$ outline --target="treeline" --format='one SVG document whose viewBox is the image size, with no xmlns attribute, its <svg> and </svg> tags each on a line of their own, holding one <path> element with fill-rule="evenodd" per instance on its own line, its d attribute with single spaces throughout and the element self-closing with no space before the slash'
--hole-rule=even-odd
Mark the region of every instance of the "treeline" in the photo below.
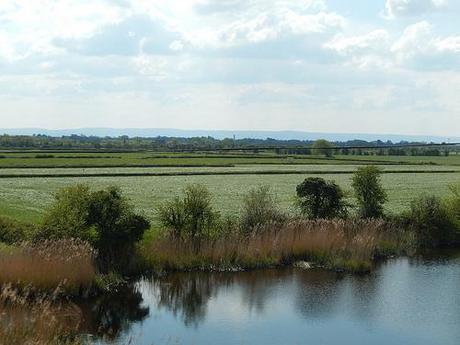
<svg viewBox="0 0 460 345">
<path fill-rule="evenodd" d="M 279 154 L 287 154 L 291 155 L 300 154 L 308 155 L 316 153 L 313 147 L 315 141 L 309 140 L 278 140 L 270 138 L 264 139 L 253 139 L 249 138 L 239 139 L 228 138 L 224 139 L 217 139 L 210 137 L 195 137 L 191 138 L 175 137 L 158 137 L 152 138 L 123 136 L 119 137 L 104 137 L 77 135 L 55 137 L 37 134 L 32 136 L 0 135 L 0 149 L 28 149 L 45 150 L 49 149 L 64 150 L 142 150 L 167 151 L 212 150 L 253 149 L 254 153 L 266 150 L 272 150 Z M 426 143 L 403 142 L 395 143 L 388 141 L 384 142 L 379 140 L 370 142 L 361 140 L 351 140 L 347 141 L 330 143 L 334 149 L 328 148 L 332 154 L 371 155 L 401 155 L 436 156 L 449 154 L 449 150 L 445 148 L 427 147 L 411 147 L 415 145 L 425 145 Z M 349 150 L 345 147 L 354 147 Z"/>
</svg>

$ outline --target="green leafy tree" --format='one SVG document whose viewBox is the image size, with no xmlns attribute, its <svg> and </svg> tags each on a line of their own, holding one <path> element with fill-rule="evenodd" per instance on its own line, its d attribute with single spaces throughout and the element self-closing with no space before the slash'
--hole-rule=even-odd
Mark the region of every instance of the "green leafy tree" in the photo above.
<svg viewBox="0 0 460 345">
<path fill-rule="evenodd" d="M 360 168 L 353 174 L 352 181 L 352 186 L 354 190 L 354 194 L 357 200 L 359 211 L 359 215 L 363 218 L 381 218 L 384 214 L 384 205 L 387 199 L 387 195 L 381 183 L 381 170 L 374 166 L 365 166 Z"/>
<path fill-rule="evenodd" d="M 434 247 L 440 244 L 449 242 L 455 240 L 457 234 L 457 230 L 455 222 L 455 215 L 451 213 L 447 205 L 444 204 L 438 197 L 423 195 L 412 202 L 408 217 L 409 223 L 412 229 L 418 236 L 419 242 L 426 247 Z"/>
<path fill-rule="evenodd" d="M 333 151 L 334 145 L 328 141 L 324 139 L 319 139 L 314 142 L 312 146 L 312 153 L 316 155 L 323 155 L 326 157 L 332 157 L 333 155 Z"/>
<path fill-rule="evenodd" d="M 268 186 L 262 186 L 251 189 L 244 198 L 242 207 L 240 224 L 243 231 L 248 233 L 261 226 L 271 223 L 278 223 L 284 221 L 286 217 L 278 208 L 275 199 Z"/>
<path fill-rule="evenodd" d="M 312 177 L 304 180 L 296 189 L 298 200 L 298 205 L 303 215 L 310 219 L 327 219 L 344 216 L 347 212 L 347 205 L 344 201 L 344 194 L 341 188 L 337 184 L 332 181 L 326 181 L 322 178 Z"/>
<path fill-rule="evenodd" d="M 92 191 L 85 185 L 77 185 L 60 190 L 55 196 L 54 202 L 46 212 L 42 226 L 36 235 L 36 239 L 52 239 L 75 238 L 87 241 L 98 250 L 98 261 L 102 269 L 108 269 L 109 265 L 125 264 L 130 259 L 135 243 L 141 239 L 144 233 L 150 226 L 149 222 L 142 216 L 135 213 L 132 207 L 116 187 L 110 187 L 104 190 Z"/>
<path fill-rule="evenodd" d="M 181 239 L 189 239 L 194 241 L 198 241 L 204 237 L 211 235 L 213 231 L 217 229 L 220 216 L 218 212 L 214 211 L 211 202 L 212 200 L 211 195 L 205 186 L 198 184 L 188 185 L 184 190 L 182 198 L 177 197 L 159 207 L 158 212 L 161 223 L 166 227 L 170 229 L 176 238 Z"/>
</svg>

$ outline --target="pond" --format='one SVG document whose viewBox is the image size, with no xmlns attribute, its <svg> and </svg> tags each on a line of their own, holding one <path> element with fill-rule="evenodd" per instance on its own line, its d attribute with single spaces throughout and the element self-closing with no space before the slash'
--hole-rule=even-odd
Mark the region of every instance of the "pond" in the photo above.
<svg viewBox="0 0 460 345">
<path fill-rule="evenodd" d="M 460 345 L 460 253 L 445 253 L 441 255 L 413 259 L 405 258 L 391 260 L 382 264 L 371 274 L 361 276 L 316 270 L 305 271 L 297 269 L 267 270 L 233 273 L 189 273 L 173 274 L 160 279 L 144 279 L 136 283 L 133 288 L 116 297 L 89 303 L 83 309 L 88 316 L 83 327 L 86 333 L 94 334 L 96 344 L 168 344 L 246 344 L 255 345 L 284 344 L 347 344 Z"/>
</svg>

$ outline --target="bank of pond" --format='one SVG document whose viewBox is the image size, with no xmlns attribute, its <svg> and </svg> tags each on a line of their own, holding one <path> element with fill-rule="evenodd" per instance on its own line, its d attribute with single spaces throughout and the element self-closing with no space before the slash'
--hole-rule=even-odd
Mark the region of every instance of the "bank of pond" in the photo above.
<svg viewBox="0 0 460 345">
<path fill-rule="evenodd" d="M 307 178 L 298 185 L 296 190 L 295 213 L 287 214 L 278 207 L 276 199 L 268 187 L 256 186 L 248 192 L 239 215 L 232 217 L 222 217 L 212 204 L 212 197 L 204 185 L 191 185 L 186 187 L 182 196 L 173 198 L 157 209 L 159 227 L 152 226 L 146 218 L 136 213 L 133 206 L 116 187 L 93 191 L 86 185 L 71 186 L 60 191 L 39 224 L 26 224 L 0 216 L 0 283 L 2 287 L 0 298 L 2 325 L 0 338 L 9 340 L 8 344 L 24 344 L 29 342 L 36 344 L 78 344 L 83 342 L 81 324 L 88 321 L 88 316 L 82 317 L 84 306 L 95 305 L 104 316 L 103 307 L 97 301 L 109 299 L 134 285 L 139 286 L 139 277 L 151 276 L 167 280 L 178 272 L 216 272 L 209 277 L 231 277 L 231 273 L 275 268 L 284 271 L 289 267 L 333 274 L 373 274 L 383 260 L 396 257 L 416 257 L 421 251 L 438 247 L 456 247 L 460 238 L 460 187 L 450 186 L 451 194 L 444 199 L 431 196 L 423 196 L 413 201 L 406 212 L 396 215 L 385 214 L 386 194 L 380 183 L 380 170 L 371 166 L 359 168 L 353 177 L 353 194 L 356 204 L 350 205 L 347 196 L 334 181 L 326 181 L 318 177 Z M 117 303 L 133 303 L 142 298 L 134 293 L 127 300 L 119 299 Z M 146 310 L 123 310 L 141 319 Z M 118 321 L 109 318 L 107 327 L 115 327 Z M 54 322 L 46 326 L 51 314 Z M 30 313 L 31 317 L 24 318 L 24 312 Z M 94 329 L 87 333 L 98 333 Z"/>
</svg>

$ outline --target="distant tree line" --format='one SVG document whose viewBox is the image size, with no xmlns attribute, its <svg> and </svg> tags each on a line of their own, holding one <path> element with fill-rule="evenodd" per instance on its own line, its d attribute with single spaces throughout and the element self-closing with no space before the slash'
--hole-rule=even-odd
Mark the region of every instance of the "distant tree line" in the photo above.
<svg viewBox="0 0 460 345">
<path fill-rule="evenodd" d="M 435 156 L 448 155 L 451 150 L 444 147 L 412 147 L 416 145 L 425 145 L 425 143 L 403 141 L 396 143 L 389 141 L 384 142 L 379 140 L 370 142 L 362 140 L 355 140 L 331 142 L 324 140 L 279 140 L 271 138 L 261 139 L 246 138 L 240 139 L 227 138 L 223 139 L 216 139 L 212 137 L 194 137 L 190 138 L 178 137 L 165 137 L 161 136 L 152 138 L 123 136 L 117 137 L 104 137 L 75 135 L 56 137 L 38 134 L 30 136 L 16 135 L 6 135 L 0 135 L 0 149 L 31 149 L 44 150 L 48 149 L 101 150 L 143 150 L 166 151 L 196 150 L 251 149 L 251 153 L 259 153 L 263 151 L 271 150 L 277 154 L 292 155 L 300 154 L 304 155 L 319 154 L 329 157 L 335 154 L 348 155 L 364 155 Z"/>
</svg>

